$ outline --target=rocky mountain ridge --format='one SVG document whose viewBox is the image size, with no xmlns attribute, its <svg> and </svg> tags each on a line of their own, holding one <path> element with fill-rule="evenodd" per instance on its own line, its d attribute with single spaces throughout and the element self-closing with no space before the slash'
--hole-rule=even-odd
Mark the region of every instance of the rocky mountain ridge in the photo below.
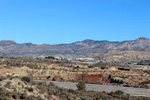
<svg viewBox="0 0 150 100">
<path fill-rule="evenodd" d="M 145 37 L 141 37 L 135 40 L 127 41 L 118 42 L 102 41 L 86 40 L 72 43 L 68 44 L 56 44 L 58 45 L 45 44 L 37 45 L 39 44 L 25 43 L 21 44 L 17 43 L 14 41 L 8 40 L 4 40 L 0 41 L 0 54 L 17 55 L 32 55 L 36 56 L 43 55 L 48 55 L 65 54 L 69 54 L 84 55 L 90 53 L 103 53 L 110 50 L 117 50 L 124 51 L 128 50 L 137 51 L 150 51 L 150 39 L 149 39 Z"/>
</svg>

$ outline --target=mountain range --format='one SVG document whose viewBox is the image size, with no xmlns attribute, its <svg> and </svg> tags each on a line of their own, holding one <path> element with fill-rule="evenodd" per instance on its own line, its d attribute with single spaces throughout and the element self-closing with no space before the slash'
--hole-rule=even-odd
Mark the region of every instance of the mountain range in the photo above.
<svg viewBox="0 0 150 100">
<path fill-rule="evenodd" d="M 97 41 L 86 39 L 88 40 L 80 41 L 76 42 L 67 44 L 58 44 L 54 45 L 48 44 L 44 44 L 38 45 L 40 44 L 24 43 L 20 44 L 15 42 L 16 41 L 8 40 L 4 40 L 0 41 L 0 54 L 14 55 L 15 56 L 22 55 L 20 56 L 27 55 L 32 55 L 36 56 L 45 55 L 50 55 L 65 54 L 69 54 L 84 55 L 90 53 L 103 53 L 107 51 L 113 50 L 128 51 L 150 51 L 150 39 L 149 39 L 145 37 L 139 37 L 139 38 L 135 40 L 123 41 L 119 42 L 121 41 L 114 42 L 108 41 Z"/>
</svg>

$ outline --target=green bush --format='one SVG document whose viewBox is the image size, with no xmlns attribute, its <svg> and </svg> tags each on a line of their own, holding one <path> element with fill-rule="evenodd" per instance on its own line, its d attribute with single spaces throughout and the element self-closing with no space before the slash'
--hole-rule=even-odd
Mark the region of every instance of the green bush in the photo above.
<svg viewBox="0 0 150 100">
<path fill-rule="evenodd" d="M 116 90 L 118 91 L 115 91 L 115 94 L 121 95 L 125 93 L 124 92 L 120 90 Z"/>
<path fill-rule="evenodd" d="M 32 78 L 28 77 L 25 76 L 21 78 L 22 81 L 29 82 L 32 80 L 30 79 Z"/>
<path fill-rule="evenodd" d="M 54 61 L 55 57 L 51 56 L 45 57 L 47 59 L 53 59 Z"/>
<path fill-rule="evenodd" d="M 86 87 L 85 82 L 81 81 L 82 82 L 79 82 L 76 86 L 78 90 L 86 90 Z"/>
</svg>

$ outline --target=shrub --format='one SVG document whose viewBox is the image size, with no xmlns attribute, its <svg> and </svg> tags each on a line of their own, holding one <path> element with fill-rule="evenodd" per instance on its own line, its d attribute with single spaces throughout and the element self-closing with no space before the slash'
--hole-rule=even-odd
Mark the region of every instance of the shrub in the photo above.
<svg viewBox="0 0 150 100">
<path fill-rule="evenodd" d="M 45 57 L 47 59 L 53 59 L 54 61 L 55 57 L 51 56 Z"/>
<path fill-rule="evenodd" d="M 30 82 L 32 80 L 28 77 L 25 76 L 21 78 L 21 80 L 26 82 Z"/>
<path fill-rule="evenodd" d="M 82 81 L 80 82 L 76 85 L 78 90 L 86 90 L 86 87 L 85 82 Z"/>
<path fill-rule="evenodd" d="M 124 92 L 120 90 L 116 90 L 118 91 L 115 91 L 115 94 L 121 95 L 125 93 Z"/>
<path fill-rule="evenodd" d="M 78 66 L 76 67 L 75 68 L 75 69 L 79 69 L 81 67 Z"/>
<path fill-rule="evenodd" d="M 12 83 L 8 81 L 4 86 L 7 88 L 9 88 L 11 84 Z"/>
<path fill-rule="evenodd" d="M 28 88 L 29 93 L 30 92 L 33 92 L 33 88 Z"/>
<path fill-rule="evenodd" d="M 2 81 L 6 79 L 6 77 L 0 77 L 0 81 Z"/>
</svg>

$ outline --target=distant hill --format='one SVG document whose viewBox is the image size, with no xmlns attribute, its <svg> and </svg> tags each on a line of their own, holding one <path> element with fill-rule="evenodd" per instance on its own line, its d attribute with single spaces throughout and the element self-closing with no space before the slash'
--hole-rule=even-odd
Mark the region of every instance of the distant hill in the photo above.
<svg viewBox="0 0 150 100">
<path fill-rule="evenodd" d="M 38 45 L 38 44 L 27 43 L 19 44 L 14 41 L 8 40 L 4 40 L 0 41 L 0 54 L 17 55 L 32 55 L 36 56 L 43 55 L 48 55 L 65 54 L 69 54 L 84 55 L 90 53 L 103 53 L 110 50 L 117 50 L 124 51 L 128 50 L 137 51 L 150 51 L 150 41 L 148 38 L 144 37 L 141 37 L 135 40 L 127 41 L 118 42 L 102 41 L 86 40 L 72 43 L 68 44 L 59 44 L 55 45 L 47 44 Z"/>
<path fill-rule="evenodd" d="M 143 63 L 140 61 L 146 60 L 146 61 L 148 60 L 149 62 L 150 58 L 150 52 L 146 51 L 109 51 L 107 52 L 98 54 L 100 53 L 98 53 L 91 55 L 91 56 L 101 60 L 101 61 L 110 62 L 126 63 L 130 63 L 128 62 L 132 63 L 135 62 L 139 63 L 139 62 Z"/>
</svg>

